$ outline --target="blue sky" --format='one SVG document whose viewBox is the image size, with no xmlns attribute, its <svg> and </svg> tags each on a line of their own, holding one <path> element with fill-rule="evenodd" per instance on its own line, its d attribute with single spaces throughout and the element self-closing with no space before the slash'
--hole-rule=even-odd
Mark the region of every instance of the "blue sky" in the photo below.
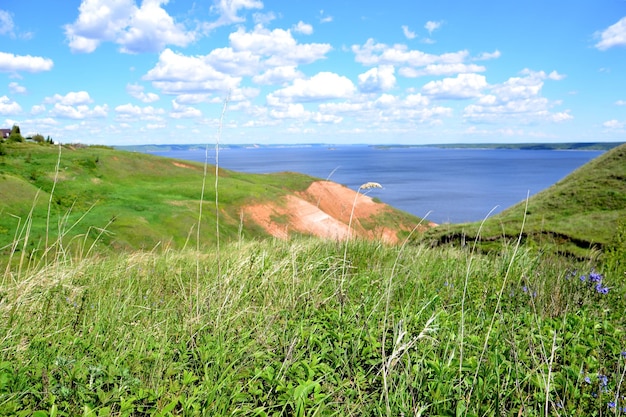
<svg viewBox="0 0 626 417">
<path fill-rule="evenodd" d="M 220 138 L 221 143 L 358 143 L 395 144 L 626 141 L 626 0 L 510 1 L 331 0 L 63 0 L 3 0 L 0 4 L 0 126 L 9 128 L 17 123 L 24 134 L 39 133 L 65 143 L 124 145 L 139 144 L 212 143 L 217 139 L 223 106 L 227 102 Z"/>
</svg>

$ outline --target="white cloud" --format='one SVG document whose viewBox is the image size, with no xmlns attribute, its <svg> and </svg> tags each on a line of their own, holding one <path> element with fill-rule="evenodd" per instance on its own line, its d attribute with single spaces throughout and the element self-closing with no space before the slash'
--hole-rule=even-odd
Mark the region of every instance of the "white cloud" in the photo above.
<svg viewBox="0 0 626 417">
<path fill-rule="evenodd" d="M 321 72 L 308 79 L 296 79 L 293 84 L 269 94 L 267 97 L 269 105 L 280 105 L 280 103 L 304 102 L 311 101 L 324 100 L 349 97 L 353 95 L 356 89 L 353 83 L 347 78 L 331 72 Z"/>
<path fill-rule="evenodd" d="M 9 35 L 14 36 L 14 25 L 11 14 L 9 12 L 0 9 L 0 35 Z"/>
<path fill-rule="evenodd" d="M 270 110 L 270 116 L 274 118 L 281 119 L 307 119 L 311 116 L 311 112 L 305 110 L 303 105 L 299 103 L 290 103 L 285 106 L 278 109 L 274 109 Z"/>
<path fill-rule="evenodd" d="M 253 77 L 253 81 L 258 84 L 271 85 L 282 85 L 289 82 L 299 78 L 303 78 L 304 74 L 297 70 L 297 66 L 278 66 L 280 67 L 271 68 L 261 74 L 257 75 Z"/>
<path fill-rule="evenodd" d="M 432 32 L 440 28 L 442 24 L 442 22 L 440 21 L 427 21 L 424 27 L 429 33 L 430 34 L 432 35 Z"/>
<path fill-rule="evenodd" d="M 13 101 L 6 96 L 0 96 L 0 114 L 5 115 L 14 115 L 20 113 L 22 110 L 21 106 L 17 102 Z"/>
<path fill-rule="evenodd" d="M 117 120 L 124 121 L 149 120 L 152 121 L 161 121 L 162 119 L 161 115 L 165 114 L 164 110 L 159 108 L 155 108 L 151 106 L 143 107 L 138 106 L 129 103 L 122 105 L 118 106 L 114 109 L 117 114 Z"/>
<path fill-rule="evenodd" d="M 603 123 L 603 126 L 609 129 L 622 129 L 625 127 L 625 123 L 623 122 L 621 122 L 615 119 L 611 119 L 613 120 L 609 120 Z"/>
<path fill-rule="evenodd" d="M 239 16 L 239 11 L 247 9 L 263 9 L 263 3 L 258 0 L 216 0 L 214 6 L 211 6 L 211 11 L 220 15 L 218 20 L 208 25 L 207 29 L 213 29 L 221 26 L 244 22 L 245 18 Z"/>
<path fill-rule="evenodd" d="M 616 23 L 610 26 L 606 29 L 604 31 L 596 33 L 596 37 L 600 38 L 599 42 L 595 44 L 596 48 L 603 51 L 616 46 L 626 46 L 626 17 L 623 17 Z"/>
<path fill-rule="evenodd" d="M 30 112 L 31 114 L 35 115 L 44 113 L 46 111 L 46 107 L 43 105 L 33 105 Z"/>
<path fill-rule="evenodd" d="M 377 68 L 373 68 L 362 74 L 358 75 L 359 85 L 360 91 L 367 93 L 377 92 L 391 89 L 395 86 L 396 80 L 394 74 L 395 70 L 392 65 L 383 65 Z"/>
<path fill-rule="evenodd" d="M 24 71 L 32 73 L 51 70 L 53 66 L 53 60 L 46 58 L 36 57 L 29 55 L 22 56 L 16 55 L 10 53 L 0 52 L 0 72 L 15 72 Z"/>
<path fill-rule="evenodd" d="M 418 50 L 409 50 L 406 45 L 397 44 L 392 46 L 380 43 L 376 43 L 370 37 L 363 46 L 359 45 L 352 45 L 352 51 L 354 52 L 356 61 L 365 65 L 402 65 L 416 67 L 426 66 L 432 64 L 450 64 L 463 63 L 470 53 L 466 50 L 451 53 L 446 53 L 439 55 L 428 54 Z"/>
<path fill-rule="evenodd" d="M 484 52 L 479 55 L 474 59 L 476 60 L 488 60 L 500 58 L 501 54 L 499 50 L 495 50 L 494 52 L 490 53 Z"/>
<path fill-rule="evenodd" d="M 20 85 L 16 82 L 13 82 L 9 83 L 9 91 L 14 94 L 25 94 L 27 90 L 26 89 L 25 87 Z"/>
<path fill-rule="evenodd" d="M 50 114 L 55 117 L 74 119 L 76 120 L 92 118 L 103 118 L 108 116 L 108 105 L 96 106 L 92 109 L 85 105 L 76 105 L 78 106 L 69 105 L 57 102 L 51 110 Z"/>
<path fill-rule="evenodd" d="M 140 85 L 136 84 L 127 84 L 126 89 L 127 93 L 133 97 L 145 103 L 149 103 L 154 102 L 159 100 L 159 96 L 154 93 L 144 93 L 144 87 Z"/>
<path fill-rule="evenodd" d="M 198 118 L 202 116 L 202 112 L 194 107 L 182 105 L 176 102 L 176 100 L 172 100 L 172 109 L 169 114 L 173 118 L 177 119 L 186 118 Z"/>
<path fill-rule="evenodd" d="M 263 55 L 268 57 L 266 64 L 270 66 L 283 66 L 303 64 L 308 64 L 323 58 L 332 48 L 330 44 L 322 44 L 318 43 L 302 44 L 297 43 L 289 30 L 275 29 L 271 31 L 259 25 L 257 25 L 252 32 L 247 32 L 244 28 L 240 28 L 229 36 L 230 42 L 233 50 L 240 52 L 247 51 L 257 55 Z"/>
<path fill-rule="evenodd" d="M 193 31 L 188 31 L 180 24 L 175 23 L 173 18 L 161 7 L 170 0 L 143 0 L 141 7 L 137 7 L 135 0 L 83 0 L 79 8 L 79 16 L 75 22 L 64 27 L 70 48 L 74 52 L 91 53 L 103 42 L 113 42 L 120 45 L 120 51 L 127 53 L 156 52 L 168 45 L 186 46 L 197 38 Z"/>
<path fill-rule="evenodd" d="M 241 78 L 228 75 L 216 70 L 207 60 L 206 56 L 186 56 L 167 49 L 160 54 L 158 63 L 143 77 L 144 80 L 151 81 L 155 87 L 161 90 L 166 94 L 223 93 L 235 88 L 239 85 Z"/>
<path fill-rule="evenodd" d="M 414 39 L 416 36 L 415 32 L 411 31 L 407 25 L 403 25 L 402 28 L 403 33 L 406 38 L 410 40 L 410 39 Z"/>
<path fill-rule="evenodd" d="M 293 29 L 295 32 L 307 35 L 311 35 L 313 33 L 313 29 L 312 25 L 299 21 L 294 27 Z"/>
<path fill-rule="evenodd" d="M 455 64 L 431 64 L 419 69 L 408 67 L 400 68 L 399 73 L 401 75 L 408 78 L 413 78 L 423 76 L 432 76 L 451 75 L 463 73 L 467 73 L 482 72 L 486 71 L 486 67 L 474 64 L 469 64 L 457 63 Z"/>
<path fill-rule="evenodd" d="M 326 15 L 324 10 L 322 9 L 319 14 L 319 19 L 320 23 L 329 23 L 333 21 L 333 17 L 329 15 Z"/>
<path fill-rule="evenodd" d="M 455 78 L 445 78 L 442 80 L 432 81 L 424 85 L 422 89 L 423 93 L 436 99 L 466 99 L 480 96 L 483 89 L 487 87 L 486 79 L 483 75 L 475 74 L 460 74 Z"/>
<path fill-rule="evenodd" d="M 617 100 L 615 103 L 615 105 L 622 106 L 626 105 L 626 100 Z"/>
<path fill-rule="evenodd" d="M 57 103 L 70 106 L 86 104 L 92 103 L 93 101 L 90 97 L 88 92 L 84 91 L 80 91 L 76 92 L 69 92 L 64 96 L 57 94 L 51 97 L 47 97 L 44 99 L 44 103 Z"/>
<path fill-rule="evenodd" d="M 475 103 L 464 108 L 464 117 L 470 121 L 479 122 L 494 122 L 503 121 L 510 122 L 514 120 L 526 123 L 541 121 L 554 122 L 562 122 L 574 119 L 569 110 L 557 112 L 551 112 L 551 108 L 558 104 L 558 100 L 553 102 L 540 95 L 545 80 L 559 81 L 565 77 L 555 71 L 547 75 L 544 71 L 533 71 L 525 69 L 522 77 L 512 77 L 500 84 L 489 86 L 490 94 L 481 95 Z"/>
</svg>

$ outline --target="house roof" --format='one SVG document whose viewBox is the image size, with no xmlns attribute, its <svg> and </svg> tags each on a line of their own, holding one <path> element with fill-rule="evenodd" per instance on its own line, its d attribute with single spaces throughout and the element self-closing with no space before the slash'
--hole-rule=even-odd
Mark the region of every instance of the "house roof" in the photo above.
<svg viewBox="0 0 626 417">
<path fill-rule="evenodd" d="M 0 129 L 0 135 L 2 138 L 6 138 L 9 137 L 10 133 L 11 133 L 11 129 Z"/>
</svg>

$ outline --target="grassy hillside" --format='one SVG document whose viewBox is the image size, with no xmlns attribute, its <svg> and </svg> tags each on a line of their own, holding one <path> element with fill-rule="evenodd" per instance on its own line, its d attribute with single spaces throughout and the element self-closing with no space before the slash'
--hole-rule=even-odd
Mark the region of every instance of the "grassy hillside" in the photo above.
<svg viewBox="0 0 626 417">
<path fill-rule="evenodd" d="M 609 151 L 581 167 L 554 185 L 530 198 L 486 220 L 480 231 L 480 239 L 488 248 L 488 243 L 517 238 L 521 231 L 525 238 L 540 244 L 552 244 L 555 249 L 574 254 L 583 254 L 591 247 L 602 248 L 614 241 L 620 224 L 626 222 L 626 145 L 622 145 Z M 444 225 L 430 231 L 425 238 L 442 242 L 452 242 L 473 241 L 478 234 L 481 222 L 470 224 Z"/>
<path fill-rule="evenodd" d="M 288 241 L 236 242 L 202 253 L 187 251 L 136 252 L 63 259 L 29 270 L 10 269 L 0 278 L 0 415 L 73 416 L 196 416 L 324 416 L 328 415 L 439 416 L 581 416 L 625 415 L 624 376 L 626 372 L 625 284 L 622 271 L 599 269 L 595 262 L 572 262 L 548 256 L 530 247 L 508 247 L 498 255 L 476 255 L 464 249 L 382 245 L 378 242 L 352 241 L 345 243 L 299 238 Z"/>
<path fill-rule="evenodd" d="M 216 241 L 215 168 L 209 165 L 205 179 L 202 164 L 98 147 L 45 146 L 28 143 L 4 144 L 6 155 L 0 157 L 0 249 L 6 254 L 16 249 L 31 251 L 44 248 L 46 242 L 54 241 L 58 235 L 64 235 L 64 244 L 72 242 L 83 248 L 90 248 L 93 242 L 103 249 L 151 249 L 158 245 L 175 247 L 196 246 L 198 219 L 202 214 L 200 243 L 210 245 Z M 249 237 L 268 236 L 262 228 L 241 216 L 242 207 L 252 203 L 275 202 L 282 196 L 305 190 L 315 179 L 308 176 L 295 173 L 281 173 L 265 175 L 245 174 L 220 169 L 218 188 L 220 239 L 224 241 L 238 239 L 240 234 Z M 415 223 L 420 220 L 395 210 L 396 215 L 387 218 L 391 227 L 397 229 L 400 221 Z M 202 213 L 199 206 L 203 188 L 205 182 Z M 18 248 L 10 246 L 19 241 Z"/>
</svg>

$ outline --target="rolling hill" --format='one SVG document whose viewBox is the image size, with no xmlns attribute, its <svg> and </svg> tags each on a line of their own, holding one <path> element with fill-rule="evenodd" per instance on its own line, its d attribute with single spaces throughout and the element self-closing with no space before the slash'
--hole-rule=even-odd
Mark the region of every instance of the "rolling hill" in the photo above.
<svg viewBox="0 0 626 417">
<path fill-rule="evenodd" d="M 554 185 L 531 197 L 482 222 L 442 226 L 428 232 L 422 237 L 438 243 L 465 242 L 475 240 L 478 236 L 484 247 L 489 247 L 489 242 L 497 242 L 509 239 L 516 239 L 521 233 L 523 238 L 540 243 L 552 244 L 558 251 L 573 254 L 581 254 L 590 248 L 602 249 L 615 239 L 620 223 L 626 221 L 626 145 L 620 145 L 603 154 L 576 170 Z"/>
<path fill-rule="evenodd" d="M 122 151 L 99 146 L 49 146 L 30 143 L 5 144 L 5 155 L 0 156 L 0 248 L 5 254 L 17 250 L 35 251 L 62 236 L 60 243 L 84 250 L 94 247 L 120 249 L 151 249 L 160 245 L 178 247 L 214 244 L 218 236 L 225 241 L 246 238 L 276 237 L 285 238 L 295 234 L 310 235 L 343 240 L 349 236 L 380 238 L 393 242 L 420 223 L 420 219 L 337 184 L 292 172 L 262 175 L 246 174 L 220 169 L 217 179 L 215 167 L 138 153 Z"/>
</svg>

